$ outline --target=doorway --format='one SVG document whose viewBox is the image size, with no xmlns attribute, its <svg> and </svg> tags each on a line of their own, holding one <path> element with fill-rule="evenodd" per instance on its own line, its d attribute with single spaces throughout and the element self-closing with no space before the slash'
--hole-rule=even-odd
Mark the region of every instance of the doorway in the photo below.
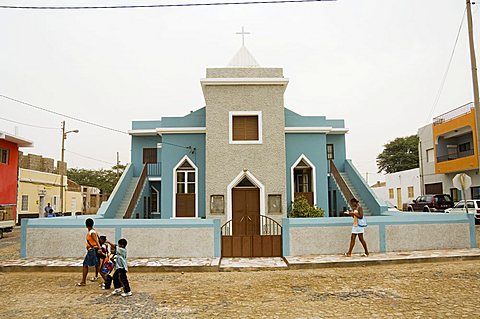
<svg viewBox="0 0 480 319">
<path fill-rule="evenodd" d="M 267 257 L 282 256 L 282 239 L 281 234 L 282 228 L 276 221 L 260 213 L 261 202 L 260 193 L 260 189 L 255 185 L 245 176 L 236 186 L 231 189 L 232 199 L 232 219 L 223 225 L 221 230 L 222 236 L 222 257 Z"/>
</svg>

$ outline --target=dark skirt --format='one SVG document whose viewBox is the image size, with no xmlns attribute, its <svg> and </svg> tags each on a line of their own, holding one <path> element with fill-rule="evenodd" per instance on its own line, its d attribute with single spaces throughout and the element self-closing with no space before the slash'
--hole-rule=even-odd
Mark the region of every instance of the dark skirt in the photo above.
<svg viewBox="0 0 480 319">
<path fill-rule="evenodd" d="M 96 251 L 95 249 L 92 249 L 88 250 L 83 262 L 83 266 L 95 266 L 99 264 L 99 260 L 98 260 Z"/>
</svg>

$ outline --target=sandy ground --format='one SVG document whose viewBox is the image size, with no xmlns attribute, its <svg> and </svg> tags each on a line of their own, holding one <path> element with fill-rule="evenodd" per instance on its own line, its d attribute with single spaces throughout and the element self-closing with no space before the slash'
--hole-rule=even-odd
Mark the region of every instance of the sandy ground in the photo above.
<svg viewBox="0 0 480 319">
<path fill-rule="evenodd" d="M 15 227 L 13 232 L 8 233 L 4 233 L 4 238 L 0 239 L 0 260 L 4 260 L 19 259 L 20 257 L 20 237 L 21 231 L 20 227 Z"/>
<path fill-rule="evenodd" d="M 129 276 L 133 293 L 131 297 L 111 296 L 109 291 L 101 290 L 97 283 L 88 283 L 86 287 L 74 287 L 81 277 L 80 273 L 24 272 L 20 273 L 0 273 L 0 318 L 283 318 L 441 318 L 445 317 L 460 318 L 478 318 L 477 298 L 480 294 L 480 261 L 457 261 L 445 263 L 408 264 L 329 269 L 215 273 L 133 273 Z M 0 240 L 0 257 L 18 258 L 18 232 L 7 235 L 7 241 Z"/>
</svg>

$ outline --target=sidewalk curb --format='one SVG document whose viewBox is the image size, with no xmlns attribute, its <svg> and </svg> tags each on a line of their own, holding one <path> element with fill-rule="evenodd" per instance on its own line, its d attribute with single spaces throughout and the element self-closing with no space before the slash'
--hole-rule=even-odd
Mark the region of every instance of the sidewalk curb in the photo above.
<svg viewBox="0 0 480 319">
<path fill-rule="evenodd" d="M 340 262 L 335 261 L 333 262 L 301 263 L 288 263 L 288 269 L 292 270 L 309 269 L 334 268 L 361 267 L 379 265 L 389 265 L 415 263 L 425 263 L 440 262 L 457 261 L 480 260 L 480 253 L 479 255 L 463 256 L 450 256 L 428 257 L 416 257 L 392 259 L 377 259 L 365 257 L 360 260 L 356 259 L 348 261 Z"/>
<path fill-rule="evenodd" d="M 414 263 L 448 262 L 455 261 L 480 260 L 480 253 L 465 255 L 435 256 L 422 256 L 414 257 L 410 256 L 403 258 L 393 258 L 357 257 L 351 259 L 339 261 L 295 262 L 289 262 L 287 257 L 283 258 L 287 266 L 278 267 L 274 266 L 269 266 L 221 267 L 221 261 L 214 262 L 210 265 L 200 265 L 196 266 L 190 265 L 186 266 L 164 265 L 156 265 L 148 266 L 144 265 L 130 266 L 128 270 L 132 273 L 151 273 L 158 272 L 162 273 L 173 272 L 237 272 L 260 271 L 274 271 L 295 270 L 310 269 L 333 268 L 360 267 L 382 265 L 388 265 Z M 81 272 L 83 266 L 79 265 L 72 265 L 68 266 L 62 265 L 33 265 L 29 266 L 15 265 L 0 265 L 0 272 L 6 273 L 11 272 Z"/>
</svg>

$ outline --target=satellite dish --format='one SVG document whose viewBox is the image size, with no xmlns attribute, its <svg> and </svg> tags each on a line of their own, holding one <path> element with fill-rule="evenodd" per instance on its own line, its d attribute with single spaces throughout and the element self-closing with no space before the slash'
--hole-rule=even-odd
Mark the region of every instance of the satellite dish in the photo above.
<svg viewBox="0 0 480 319">
<path fill-rule="evenodd" d="M 472 183 L 471 178 L 470 176 L 464 173 L 459 173 L 461 174 L 457 174 L 453 179 L 453 185 L 458 189 L 463 191 L 471 187 Z"/>
</svg>

